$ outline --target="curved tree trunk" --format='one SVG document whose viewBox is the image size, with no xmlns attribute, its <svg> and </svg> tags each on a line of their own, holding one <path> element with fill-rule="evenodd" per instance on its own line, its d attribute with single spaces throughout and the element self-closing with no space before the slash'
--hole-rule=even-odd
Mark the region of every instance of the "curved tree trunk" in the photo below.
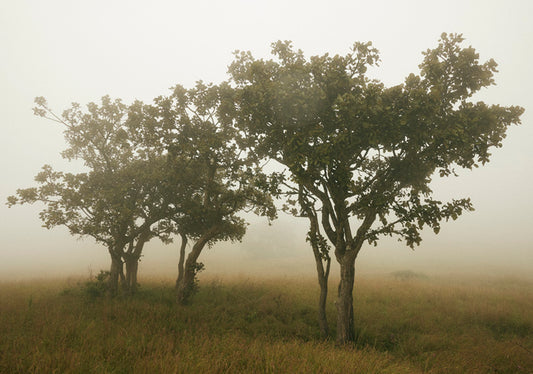
<svg viewBox="0 0 533 374">
<path fill-rule="evenodd" d="M 202 250 L 205 244 L 201 244 L 199 240 L 194 245 L 185 262 L 184 268 L 182 272 L 182 276 L 178 280 L 176 285 L 177 295 L 177 300 L 179 304 L 184 305 L 188 304 L 192 295 L 195 293 L 196 289 L 195 279 L 198 271 L 198 265 L 197 261 Z"/>
<path fill-rule="evenodd" d="M 199 268 L 200 265 L 197 261 L 205 245 L 218 234 L 219 226 L 214 226 L 203 235 L 200 238 L 194 245 L 185 262 L 183 273 L 183 277 L 178 281 L 176 286 L 177 296 L 177 300 L 179 304 L 185 305 L 189 302 L 191 297 L 195 292 L 197 287 L 196 282 L 196 274 L 202 268 Z"/>
<path fill-rule="evenodd" d="M 144 245 L 149 239 L 152 233 L 149 228 L 141 232 L 134 246 L 132 241 L 127 252 L 123 254 L 124 261 L 126 266 L 126 274 L 124 283 L 123 287 L 126 294 L 131 295 L 135 294 L 138 289 L 138 268 L 139 260 L 141 256 Z"/>
</svg>

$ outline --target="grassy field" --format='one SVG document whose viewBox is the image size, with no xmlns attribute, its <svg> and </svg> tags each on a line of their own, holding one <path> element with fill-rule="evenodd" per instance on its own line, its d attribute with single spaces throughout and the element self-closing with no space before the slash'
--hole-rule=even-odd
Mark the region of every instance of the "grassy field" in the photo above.
<svg viewBox="0 0 533 374">
<path fill-rule="evenodd" d="M 200 292 L 189 307 L 175 306 L 171 280 L 150 280 L 142 284 L 140 293 L 133 298 L 108 299 L 88 290 L 81 281 L 32 281 L 0 284 L 0 373 L 319 373 L 533 373 L 533 282 L 515 279 L 469 280 L 382 276 L 356 278 L 355 310 L 358 342 L 352 347 L 336 347 L 333 341 L 320 341 L 316 319 L 317 286 L 312 278 L 301 280 L 291 279 L 201 278 Z M 332 294 L 327 313 L 333 328 L 335 315 Z"/>
</svg>

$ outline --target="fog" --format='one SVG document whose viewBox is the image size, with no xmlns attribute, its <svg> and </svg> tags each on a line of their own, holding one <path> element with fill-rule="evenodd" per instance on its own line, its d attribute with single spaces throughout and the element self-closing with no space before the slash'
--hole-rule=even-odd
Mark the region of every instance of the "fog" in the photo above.
<svg viewBox="0 0 533 374">
<path fill-rule="evenodd" d="M 527 108 L 520 126 L 510 128 L 502 148 L 494 150 L 490 164 L 472 171 L 462 170 L 458 178 L 435 179 L 432 186 L 438 199 L 471 197 L 476 210 L 443 225 L 439 236 L 425 230 L 422 244 L 413 251 L 394 239 L 381 240 L 377 247 L 364 246 L 356 265 L 359 273 L 368 274 L 407 269 L 429 273 L 461 274 L 484 273 L 524 276 L 533 275 L 533 242 L 530 231 L 533 227 L 533 176 L 532 77 L 530 67 L 533 56 L 533 25 L 530 20 L 533 4 L 529 1 L 375 1 L 371 2 L 339 1 L 166 1 L 106 1 L 80 2 L 51 0 L 4 2 L 0 6 L 0 107 L 1 111 L 0 164 L 2 179 L 0 191 L 0 279 L 20 279 L 54 276 L 87 275 L 108 267 L 107 250 L 89 238 L 81 240 L 71 236 L 65 228 L 43 229 L 38 215 L 42 205 L 8 207 L 3 204 L 17 189 L 34 186 L 33 177 L 46 162 L 59 170 L 76 171 L 81 165 L 63 160 L 59 154 L 65 147 L 61 126 L 34 116 L 31 110 L 35 96 L 46 96 L 51 108 L 60 113 L 73 102 L 85 104 L 107 94 L 129 103 L 136 99 L 148 102 L 175 84 L 190 86 L 197 80 L 219 82 L 227 78 L 226 72 L 234 50 L 251 50 L 256 57 L 268 57 L 271 41 L 290 40 L 307 55 L 346 53 L 355 41 L 371 41 L 381 52 L 381 66 L 369 73 L 389 85 L 399 84 L 411 72 L 417 73 L 422 51 L 435 47 L 441 32 L 459 32 L 479 52 L 482 60 L 494 58 L 499 65 L 495 85 L 484 90 L 474 98 L 491 104 L 518 105 Z M 242 243 L 221 243 L 205 250 L 200 259 L 212 274 L 310 275 L 315 271 L 311 250 L 305 240 L 307 221 L 282 214 L 270 227 L 265 220 L 251 216 L 249 230 Z M 165 246 L 154 240 L 146 246 L 140 268 L 140 277 L 150 273 L 175 277 L 178 243 Z M 334 262 L 332 273 L 336 275 L 337 267 Z"/>
</svg>

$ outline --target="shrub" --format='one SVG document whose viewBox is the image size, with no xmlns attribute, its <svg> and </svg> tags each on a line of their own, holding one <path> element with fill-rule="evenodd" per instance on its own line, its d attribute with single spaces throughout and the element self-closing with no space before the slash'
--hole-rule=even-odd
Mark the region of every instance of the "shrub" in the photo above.
<svg viewBox="0 0 533 374">
<path fill-rule="evenodd" d="M 90 277 L 89 281 L 86 282 L 83 289 L 84 291 L 89 297 L 94 298 L 104 296 L 108 292 L 109 288 L 109 282 L 110 272 L 108 271 L 101 270 L 99 274 L 95 277 Z"/>
</svg>

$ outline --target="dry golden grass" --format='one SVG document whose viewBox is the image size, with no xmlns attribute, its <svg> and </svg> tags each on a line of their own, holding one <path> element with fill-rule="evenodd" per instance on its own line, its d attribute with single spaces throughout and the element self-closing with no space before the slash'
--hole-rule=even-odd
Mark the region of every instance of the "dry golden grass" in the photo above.
<svg viewBox="0 0 533 374">
<path fill-rule="evenodd" d="M 333 373 L 533 373 L 533 288 L 531 282 L 516 280 L 467 281 L 444 279 L 398 279 L 384 276 L 356 279 L 355 303 L 357 343 L 350 347 L 336 347 L 332 341 L 320 341 L 316 319 L 317 287 L 313 279 L 292 279 L 202 278 L 200 291 L 190 306 L 175 306 L 171 281 L 153 279 L 144 283 L 139 294 L 132 298 L 117 298 L 93 297 L 76 281 L 37 281 L 0 284 L 0 372 L 5 373 Z M 334 326 L 334 308 L 332 294 L 328 309 L 329 322 Z"/>
</svg>

